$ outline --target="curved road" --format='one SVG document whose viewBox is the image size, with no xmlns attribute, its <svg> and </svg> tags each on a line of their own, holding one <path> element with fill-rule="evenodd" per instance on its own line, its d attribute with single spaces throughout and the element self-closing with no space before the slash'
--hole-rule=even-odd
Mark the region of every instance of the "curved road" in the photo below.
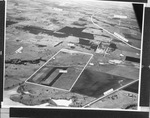
<svg viewBox="0 0 150 118">
<path fill-rule="evenodd" d="M 128 43 L 124 41 L 120 38 L 118 37 L 114 34 L 110 32 L 102 27 L 101 28 L 98 24 L 94 23 L 93 19 L 94 13 L 91 17 L 91 21 L 94 25 L 98 27 L 109 34 L 113 36 L 127 45 L 132 48 L 136 49 L 137 50 L 141 50 L 141 49 L 132 45 L 131 45 Z"/>
<path fill-rule="evenodd" d="M 89 103 L 83 106 L 83 108 L 89 107 L 91 105 L 97 102 L 103 98 L 107 97 L 109 95 L 114 93 L 115 92 L 119 91 L 119 90 L 124 88 L 138 81 L 138 79 L 133 81 L 132 82 L 125 85 L 115 90 L 114 90 L 106 95 L 103 96 L 99 98 L 94 100 L 95 101 L 92 101 Z M 129 44 L 124 41 L 112 33 L 105 29 L 101 27 L 95 23 L 94 24 L 93 19 L 94 13 L 91 17 L 91 19 L 92 23 L 101 29 L 102 29 L 106 32 L 115 37 L 119 40 L 120 40 L 126 44 L 127 45 L 131 47 L 132 48 L 139 50 L 142 50 Z"/>
</svg>

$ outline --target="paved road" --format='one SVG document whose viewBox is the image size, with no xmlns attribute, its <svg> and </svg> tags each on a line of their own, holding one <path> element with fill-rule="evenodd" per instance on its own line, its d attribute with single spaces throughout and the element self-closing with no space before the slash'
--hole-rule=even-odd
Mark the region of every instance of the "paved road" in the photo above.
<svg viewBox="0 0 150 118">
<path fill-rule="evenodd" d="M 93 104 L 106 97 L 109 95 L 110 95 L 128 86 L 140 80 L 137 80 L 139 79 L 135 80 L 131 82 L 130 83 L 120 87 L 120 88 L 117 89 L 110 92 L 106 95 L 104 95 L 101 97 L 92 101 L 89 103 L 83 106 L 83 108 L 86 108 Z"/>
<path fill-rule="evenodd" d="M 93 104 L 106 97 L 111 94 L 113 94 L 113 93 L 118 91 L 136 82 L 140 80 L 137 80 L 139 79 L 135 80 L 125 85 L 120 87 L 120 88 L 117 89 L 112 91 L 106 95 L 103 96 L 97 99 L 96 99 L 85 105 L 82 107 L 84 108 L 88 107 Z M 93 24 L 101 29 L 104 29 L 102 30 L 113 36 L 124 43 L 132 48 L 136 49 L 137 50 L 142 50 L 129 44 L 118 37 L 114 34 L 103 28 L 98 25 L 99 24 L 94 23 L 93 19 L 94 13 L 91 17 L 91 20 Z"/>
<path fill-rule="evenodd" d="M 93 13 L 91 17 L 91 22 L 96 26 L 98 27 L 109 34 L 113 36 L 127 45 L 132 48 L 133 48 L 137 50 L 141 50 L 141 49 L 132 45 L 131 45 L 120 38 L 114 34 L 110 32 L 102 27 L 101 28 L 98 24 L 94 23 L 93 19 L 94 15 Z"/>
</svg>

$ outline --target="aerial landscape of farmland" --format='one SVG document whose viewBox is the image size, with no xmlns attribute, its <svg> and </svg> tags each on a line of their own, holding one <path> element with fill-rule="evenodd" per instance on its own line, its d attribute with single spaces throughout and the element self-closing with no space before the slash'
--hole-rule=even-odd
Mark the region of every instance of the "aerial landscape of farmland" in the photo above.
<svg viewBox="0 0 150 118">
<path fill-rule="evenodd" d="M 74 108 L 100 108 L 123 109 L 138 109 L 138 90 L 140 70 L 141 42 L 142 44 L 141 33 L 132 4 L 132 3 L 98 1 L 96 0 L 41 0 L 7 0 L 6 23 L 6 31 L 5 54 L 5 67 L 4 90 L 4 99 L 3 104 L 6 108 L 12 106 L 17 107 L 21 106 L 28 107 L 38 107 L 36 106 L 47 108 L 55 107 Z"/>
</svg>

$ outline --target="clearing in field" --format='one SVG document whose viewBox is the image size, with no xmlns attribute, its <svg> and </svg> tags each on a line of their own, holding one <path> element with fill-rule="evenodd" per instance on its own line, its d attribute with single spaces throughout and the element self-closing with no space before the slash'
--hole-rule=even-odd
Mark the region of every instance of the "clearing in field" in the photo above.
<svg viewBox="0 0 150 118">
<path fill-rule="evenodd" d="M 27 79 L 26 82 L 28 82 L 44 86 L 52 87 L 54 88 L 66 90 L 70 90 L 72 87 L 76 82 L 83 71 L 87 65 L 90 61 L 93 56 L 92 54 L 76 51 L 66 49 L 62 49 L 58 52 L 52 57 L 40 68 Z"/>
</svg>

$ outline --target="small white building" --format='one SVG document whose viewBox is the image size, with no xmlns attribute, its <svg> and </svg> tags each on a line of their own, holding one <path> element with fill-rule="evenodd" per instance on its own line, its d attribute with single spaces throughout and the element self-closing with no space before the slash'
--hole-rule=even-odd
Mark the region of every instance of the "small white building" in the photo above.
<svg viewBox="0 0 150 118">
<path fill-rule="evenodd" d="M 61 69 L 60 68 L 59 73 L 67 73 L 69 71 Z"/>
</svg>

